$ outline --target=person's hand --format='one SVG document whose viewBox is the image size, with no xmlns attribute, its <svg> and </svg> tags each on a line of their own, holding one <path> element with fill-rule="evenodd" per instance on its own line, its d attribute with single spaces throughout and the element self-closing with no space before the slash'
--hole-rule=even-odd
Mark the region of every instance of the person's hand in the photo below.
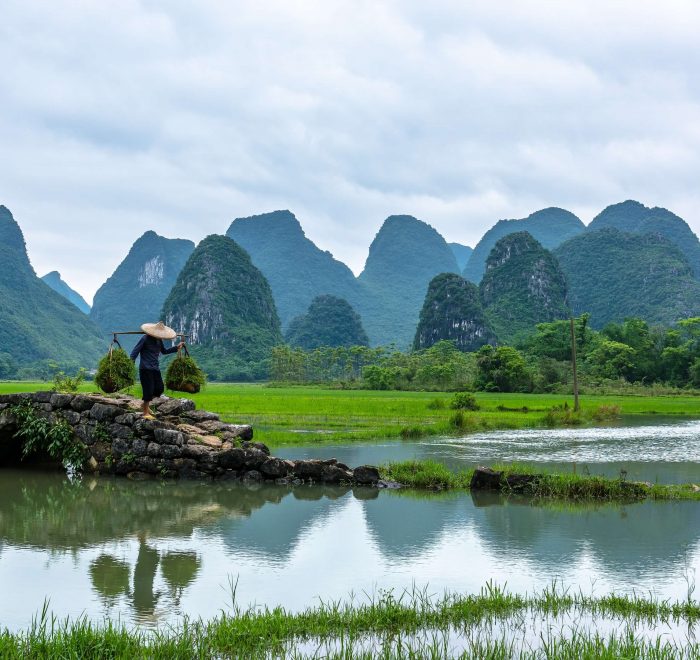
<svg viewBox="0 0 700 660">
<path fill-rule="evenodd" d="M 185 343 L 184 342 L 180 342 L 177 347 L 179 349 L 181 349 L 185 347 Z"/>
</svg>

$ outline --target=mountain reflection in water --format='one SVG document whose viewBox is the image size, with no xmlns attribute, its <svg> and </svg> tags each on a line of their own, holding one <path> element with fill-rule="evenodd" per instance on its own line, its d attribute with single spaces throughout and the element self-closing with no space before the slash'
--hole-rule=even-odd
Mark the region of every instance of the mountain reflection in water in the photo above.
<svg viewBox="0 0 700 660">
<path fill-rule="evenodd" d="M 12 629 L 26 627 L 46 598 L 58 616 L 86 614 L 97 621 L 107 615 L 138 626 L 175 621 L 182 616 L 209 618 L 231 605 L 230 582 L 237 582 L 237 604 L 282 605 L 295 610 L 314 603 L 317 598 L 336 599 L 381 588 L 409 588 L 429 584 L 432 593 L 444 590 L 476 591 L 489 579 L 516 591 L 541 589 L 555 579 L 568 586 L 601 593 L 614 589 L 683 599 L 700 563 L 698 547 L 700 508 L 696 502 L 648 502 L 630 505 L 574 506 L 564 503 L 541 506 L 527 500 L 459 493 L 437 495 L 328 487 L 245 486 L 231 483 L 133 482 L 124 479 L 88 478 L 74 484 L 58 474 L 2 471 L 0 478 L 0 622 Z"/>
</svg>

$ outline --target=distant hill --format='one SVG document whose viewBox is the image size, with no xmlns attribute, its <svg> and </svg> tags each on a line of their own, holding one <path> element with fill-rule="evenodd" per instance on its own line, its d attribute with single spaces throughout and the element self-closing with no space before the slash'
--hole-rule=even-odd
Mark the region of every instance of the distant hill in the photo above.
<svg viewBox="0 0 700 660">
<path fill-rule="evenodd" d="M 589 225 L 587 230 L 592 231 L 605 228 L 613 228 L 624 232 L 640 234 L 649 233 L 656 233 L 665 236 L 683 252 L 691 266 L 696 279 L 700 277 L 700 242 L 695 234 L 684 220 L 667 209 L 658 207 L 649 208 L 634 200 L 627 201 L 609 206 L 593 219 Z"/>
<path fill-rule="evenodd" d="M 464 269 L 473 251 L 473 248 L 457 243 L 453 242 L 448 244 L 454 255 L 460 272 Z"/>
<path fill-rule="evenodd" d="M 575 314 L 591 312 L 591 325 L 599 328 L 611 321 L 620 322 L 629 317 L 639 317 L 653 324 L 671 325 L 680 319 L 698 315 L 700 308 L 700 282 L 694 278 L 691 266 L 684 254 L 668 239 L 658 234 L 631 234 L 608 228 L 595 231 L 589 231 L 566 242 L 554 251 L 568 281 L 570 303 Z"/>
<path fill-rule="evenodd" d="M 455 273 L 442 273 L 431 280 L 420 315 L 413 346 L 415 350 L 425 349 L 442 340 L 452 341 L 461 351 L 474 351 L 488 343 L 495 343 L 496 337 L 482 306 L 478 287 Z"/>
<path fill-rule="evenodd" d="M 90 307 L 80 294 L 71 288 L 61 277 L 59 271 L 52 271 L 41 277 L 41 279 L 55 291 L 61 295 L 78 308 L 82 312 L 87 315 L 90 313 Z"/>
<path fill-rule="evenodd" d="M 138 330 L 143 323 L 162 320 L 159 316 L 163 303 L 175 283 L 177 277 L 194 248 L 194 243 L 188 240 L 164 238 L 152 231 L 147 231 L 133 245 L 128 254 L 115 271 L 99 289 L 95 295 L 90 316 L 105 332 Z M 136 342 L 127 336 L 122 338 L 127 347 Z"/>
<path fill-rule="evenodd" d="M 496 243 L 486 262 L 486 271 L 480 284 L 482 304 L 500 342 L 510 343 L 534 331 L 536 324 L 565 318 L 569 316 L 566 279 L 556 258 L 526 231 L 506 235 Z"/>
<path fill-rule="evenodd" d="M 324 346 L 331 347 L 369 345 L 369 340 L 361 322 L 361 318 L 348 302 L 343 299 L 328 295 L 318 297 L 313 300 L 306 314 L 299 316 L 292 320 L 285 336 L 286 341 L 291 345 L 309 350 Z"/>
<path fill-rule="evenodd" d="M 320 249 L 306 236 L 297 218 L 288 209 L 234 220 L 226 233 L 249 253 L 254 264 L 266 277 L 271 287 L 282 325 L 285 329 L 293 318 L 306 312 L 313 299 L 320 295 L 328 294 L 343 298 L 356 305 L 360 296 L 360 288 L 351 270 L 344 264 L 333 257 L 331 253 Z"/>
<path fill-rule="evenodd" d="M 106 350 L 108 343 L 100 334 L 97 327 L 71 303 L 36 276 L 28 257 L 22 231 L 9 210 L 0 205 L 0 327 L 0 377 L 10 377 L 19 374 L 16 370 L 24 368 L 30 370 L 19 375 L 36 376 L 42 364 L 46 365 L 48 361 L 54 361 L 65 369 L 94 368 L 101 354 Z"/>
<path fill-rule="evenodd" d="M 581 220 L 571 212 L 560 208 L 550 207 L 538 211 L 523 219 L 500 220 L 486 232 L 474 249 L 463 271 L 463 277 L 477 284 L 480 282 L 485 270 L 485 266 L 488 256 L 498 240 L 507 235 L 517 232 L 526 231 L 545 248 L 550 250 L 585 230 L 585 226 Z"/>
<path fill-rule="evenodd" d="M 282 343 L 280 324 L 270 286 L 261 272 L 254 266 L 248 253 L 232 239 L 224 236 L 210 235 L 198 245 L 185 264 L 164 304 L 161 316 L 166 324 L 190 335 L 193 354 L 199 360 L 204 371 L 214 380 L 248 380 L 267 377 L 271 347 Z"/>
<path fill-rule="evenodd" d="M 387 218 L 371 244 L 365 267 L 358 279 L 365 288 L 358 308 L 372 345 L 386 345 L 394 342 L 400 347 L 407 347 L 412 343 L 420 312 L 429 283 L 435 275 L 446 272 L 459 272 L 454 254 L 442 236 L 431 226 L 411 216 L 400 215 Z"/>
</svg>

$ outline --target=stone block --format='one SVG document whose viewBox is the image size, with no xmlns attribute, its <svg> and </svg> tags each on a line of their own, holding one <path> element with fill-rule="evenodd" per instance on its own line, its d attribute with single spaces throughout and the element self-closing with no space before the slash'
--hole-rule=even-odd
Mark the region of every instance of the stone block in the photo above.
<svg viewBox="0 0 700 660">
<path fill-rule="evenodd" d="M 156 428 L 154 431 L 154 435 L 156 442 L 163 444 L 169 444 L 178 446 L 182 446 L 184 443 L 184 438 L 182 433 L 176 430 L 160 428 Z"/>
<path fill-rule="evenodd" d="M 234 448 L 220 452 L 218 456 L 218 462 L 221 467 L 225 469 L 239 470 L 245 466 L 245 461 L 246 457 L 245 450 L 241 448 Z"/>
<path fill-rule="evenodd" d="M 160 415 L 167 415 L 178 416 L 188 412 L 193 412 L 196 408 L 194 401 L 182 398 L 183 399 L 169 399 L 162 403 L 158 407 L 158 411 Z"/>
<path fill-rule="evenodd" d="M 163 457 L 167 459 L 172 459 L 181 457 L 182 451 L 181 447 L 174 445 L 167 444 L 169 445 L 161 445 L 161 452 Z"/>
<path fill-rule="evenodd" d="M 378 469 L 372 466 L 365 465 L 356 467 L 353 471 L 353 480 L 357 483 L 363 485 L 375 485 L 380 479 L 380 475 Z"/>
<path fill-rule="evenodd" d="M 108 431 L 109 435 L 113 438 L 129 438 L 132 436 L 133 432 L 131 428 L 120 424 L 115 423 L 108 426 Z"/>
<path fill-rule="evenodd" d="M 114 438 L 112 442 L 112 451 L 114 455 L 119 456 L 130 452 L 131 448 L 131 444 L 128 439 L 122 438 Z"/>
<path fill-rule="evenodd" d="M 74 397 L 74 395 L 62 393 L 54 393 L 50 398 L 49 402 L 54 408 L 58 408 L 60 409 L 69 407 Z"/>
<path fill-rule="evenodd" d="M 196 422 L 201 422 L 211 420 L 219 420 L 219 415 L 207 411 L 201 410 L 194 410 L 186 413 L 185 416 L 190 419 Z"/>
<path fill-rule="evenodd" d="M 95 402 L 91 398 L 87 396 L 81 395 L 76 395 L 72 400 L 70 405 L 72 409 L 78 412 L 82 412 L 90 410 L 93 406 Z"/>
<path fill-rule="evenodd" d="M 135 414 L 131 413 L 125 413 L 127 414 L 122 414 L 115 417 L 114 422 L 121 425 L 132 426 L 134 422 L 137 418 Z"/>
<path fill-rule="evenodd" d="M 500 490 L 501 486 L 501 480 L 503 473 L 499 471 L 495 471 L 487 467 L 479 467 L 475 469 L 470 482 L 470 490 Z"/>
<path fill-rule="evenodd" d="M 95 403 L 90 410 L 90 417 L 95 420 L 101 422 L 109 422 L 122 413 L 122 409 L 117 406 L 99 403 Z"/>
<path fill-rule="evenodd" d="M 162 456 L 162 446 L 155 442 L 149 442 L 147 446 L 147 452 L 148 456 L 154 457 L 158 457 Z"/>
<path fill-rule="evenodd" d="M 336 465 L 327 465 L 323 467 L 321 475 L 321 480 L 323 483 L 336 484 L 343 482 L 350 482 L 353 476 L 351 472 L 344 470 Z"/>
<path fill-rule="evenodd" d="M 78 425 L 81 419 L 81 415 L 77 412 L 72 410 L 65 410 L 65 409 L 61 411 L 62 417 L 70 424 L 73 426 Z"/>
<path fill-rule="evenodd" d="M 133 441 L 132 446 L 132 451 L 136 457 L 146 456 L 148 449 L 148 442 L 142 438 L 138 438 Z"/>
<path fill-rule="evenodd" d="M 275 478 L 285 477 L 290 474 L 292 474 L 294 470 L 294 463 L 283 459 L 272 457 L 270 457 L 261 465 L 260 470 L 265 476 Z"/>
</svg>

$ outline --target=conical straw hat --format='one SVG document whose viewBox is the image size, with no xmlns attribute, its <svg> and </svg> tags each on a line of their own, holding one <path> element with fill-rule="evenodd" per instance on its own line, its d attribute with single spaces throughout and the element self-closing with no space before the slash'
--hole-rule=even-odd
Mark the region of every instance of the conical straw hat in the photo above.
<svg viewBox="0 0 700 660">
<path fill-rule="evenodd" d="M 172 328 L 165 326 L 163 322 L 159 321 L 158 323 L 146 323 L 141 326 L 141 330 L 148 335 L 160 339 L 173 339 L 178 335 Z"/>
</svg>

